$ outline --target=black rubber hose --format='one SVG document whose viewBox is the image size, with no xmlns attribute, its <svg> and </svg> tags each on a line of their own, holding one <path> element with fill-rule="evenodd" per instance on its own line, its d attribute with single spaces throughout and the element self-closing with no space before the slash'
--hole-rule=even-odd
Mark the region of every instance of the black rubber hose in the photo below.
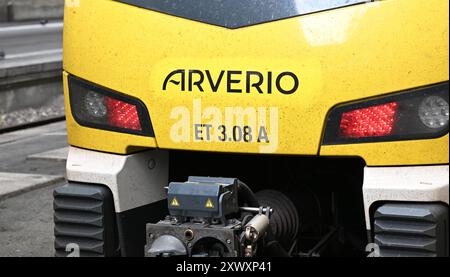
<svg viewBox="0 0 450 277">
<path fill-rule="evenodd" d="M 266 238 L 265 239 L 267 247 L 264 251 L 270 256 L 275 257 L 287 257 L 291 256 L 288 253 L 275 238 L 275 237 L 270 226 L 267 230 Z M 260 207 L 259 202 L 252 190 L 244 183 L 241 181 L 239 181 L 238 188 L 238 195 L 241 200 L 251 207 Z"/>
<path fill-rule="evenodd" d="M 295 206 L 288 196 L 278 191 L 270 190 L 262 190 L 255 194 L 260 204 L 264 206 L 269 206 L 274 209 L 274 211 L 270 219 L 270 227 L 276 240 L 280 242 L 286 249 L 290 249 L 297 236 L 299 228 L 299 218 L 297 210 Z"/>
</svg>

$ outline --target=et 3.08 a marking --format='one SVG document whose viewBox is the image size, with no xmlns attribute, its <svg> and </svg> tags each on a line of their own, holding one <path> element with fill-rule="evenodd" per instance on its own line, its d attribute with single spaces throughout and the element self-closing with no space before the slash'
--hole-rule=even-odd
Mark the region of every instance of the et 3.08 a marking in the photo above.
<svg viewBox="0 0 450 277">
<path fill-rule="evenodd" d="M 251 126 L 242 126 L 236 125 L 229 128 L 225 125 L 220 125 L 215 128 L 212 124 L 194 124 L 194 139 L 197 141 L 204 141 L 211 142 L 209 141 L 230 142 L 243 142 L 250 143 L 254 142 L 263 143 L 270 143 L 269 137 L 265 126 L 260 126 L 256 132 Z M 217 133 L 216 137 L 213 136 Z"/>
<path fill-rule="evenodd" d="M 190 92 L 194 91 L 194 87 L 201 92 L 207 91 L 218 92 L 221 85 L 226 86 L 226 93 L 250 93 L 255 91 L 261 94 L 271 94 L 276 91 L 283 95 L 290 95 L 295 93 L 299 90 L 300 82 L 299 78 L 294 72 L 288 71 L 284 71 L 278 74 L 269 71 L 264 74 L 258 71 L 223 70 L 220 71 L 218 75 L 214 77 L 209 70 L 187 69 L 177 69 L 168 74 L 163 83 L 162 91 L 167 91 L 169 83 L 175 86 L 182 92 L 186 91 Z M 289 85 L 283 84 L 283 82 L 288 82 Z"/>
</svg>

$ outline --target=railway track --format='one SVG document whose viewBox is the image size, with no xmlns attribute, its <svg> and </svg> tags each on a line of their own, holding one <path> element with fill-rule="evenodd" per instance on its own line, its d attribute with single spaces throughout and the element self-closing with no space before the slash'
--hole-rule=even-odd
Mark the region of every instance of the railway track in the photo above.
<svg viewBox="0 0 450 277">
<path fill-rule="evenodd" d="M 43 22 L 43 23 L 0 26 L 0 134 L 8 132 L 42 125 L 57 121 L 64 120 L 62 84 L 62 22 Z"/>
<path fill-rule="evenodd" d="M 37 127 L 45 125 L 52 123 L 63 121 L 65 120 L 65 116 L 59 116 L 55 117 L 37 120 L 29 123 L 20 124 L 3 128 L 0 128 L 0 135 L 7 133 L 30 128 Z"/>
</svg>

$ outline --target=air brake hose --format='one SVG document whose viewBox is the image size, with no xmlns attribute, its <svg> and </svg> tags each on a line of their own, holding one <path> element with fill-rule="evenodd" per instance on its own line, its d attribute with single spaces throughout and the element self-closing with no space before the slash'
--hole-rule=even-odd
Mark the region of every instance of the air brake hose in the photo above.
<svg viewBox="0 0 450 277">
<path fill-rule="evenodd" d="M 268 228 L 265 240 L 268 247 L 265 249 L 270 256 L 275 257 L 288 257 L 290 256 L 277 240 L 276 240 L 271 228 Z M 246 184 L 239 180 L 238 189 L 238 193 L 239 199 L 246 203 L 251 207 L 260 207 L 259 202 L 253 192 Z"/>
</svg>

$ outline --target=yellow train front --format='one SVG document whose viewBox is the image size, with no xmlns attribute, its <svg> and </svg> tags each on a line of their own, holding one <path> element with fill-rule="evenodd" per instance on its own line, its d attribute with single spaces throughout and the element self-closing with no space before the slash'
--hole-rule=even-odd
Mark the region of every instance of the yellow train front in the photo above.
<svg viewBox="0 0 450 277">
<path fill-rule="evenodd" d="M 77 246 L 82 256 L 218 256 L 226 257 L 257 256 L 448 256 L 449 150 L 449 83 L 448 2 L 440 0 L 332 1 L 294 0 L 269 1 L 209 0 L 118 0 L 66 1 L 64 32 L 64 87 L 70 150 L 67 163 L 68 184 L 54 191 L 55 247 L 57 256 L 66 256 L 68 247 Z"/>
</svg>

